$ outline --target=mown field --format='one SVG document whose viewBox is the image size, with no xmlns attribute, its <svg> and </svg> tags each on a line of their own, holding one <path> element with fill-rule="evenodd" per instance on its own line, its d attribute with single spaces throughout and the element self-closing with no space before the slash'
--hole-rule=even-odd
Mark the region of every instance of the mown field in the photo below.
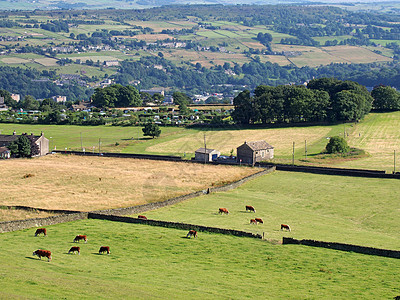
<svg viewBox="0 0 400 300">
<path fill-rule="evenodd" d="M 271 128 L 243 128 L 239 126 L 233 128 L 191 129 L 172 127 L 161 127 L 162 132 L 160 137 L 155 139 L 144 137 L 140 127 L 86 126 L 25 125 L 19 124 L 0 124 L 0 133 L 5 134 L 11 134 L 15 129 L 18 134 L 24 132 L 38 134 L 43 131 L 50 140 L 50 149 L 69 150 L 81 150 L 81 144 L 86 151 L 99 152 L 99 138 L 100 140 L 100 151 L 105 151 L 131 153 L 143 153 L 181 156 L 187 158 L 194 156 L 194 151 L 204 146 L 204 134 L 208 148 L 217 149 L 223 154 L 229 155 L 232 149 L 236 152 L 236 148 L 246 141 L 265 140 L 275 147 L 275 162 L 282 163 L 292 163 L 293 141 L 295 145 L 295 164 L 311 164 L 324 166 L 331 165 L 345 167 L 393 171 L 393 158 L 394 150 L 400 151 L 400 134 L 398 130 L 400 123 L 400 112 L 391 113 L 371 113 L 358 123 L 317 126 Z M 331 160 L 318 158 L 314 156 L 324 150 L 330 136 L 339 135 L 343 136 L 346 131 L 346 138 L 350 146 L 362 149 L 367 152 L 367 156 L 356 160 L 342 158 Z M 304 157 L 307 143 L 307 159 Z"/>
<path fill-rule="evenodd" d="M 204 189 L 213 185 L 215 186 L 234 181 L 258 171 L 257 169 L 226 166 L 217 166 L 159 161 L 94 157 L 83 157 L 58 154 L 39 158 L 29 159 L 1 160 L 0 165 L 3 174 L 0 179 L 1 193 L 0 205 L 23 205 L 38 208 L 75 210 L 86 211 L 111 208 L 126 207 L 165 200 L 177 196 Z"/>
<path fill-rule="evenodd" d="M 399 181 L 395 179 L 378 179 L 285 172 L 277 172 L 257 178 L 232 191 L 210 194 L 174 205 L 144 213 L 148 218 L 152 219 L 172 221 L 242 230 L 261 234 L 265 233 L 265 238 L 274 241 L 281 241 L 283 235 L 300 239 L 312 239 L 333 242 L 338 242 L 396 250 L 400 250 L 400 234 L 395 228 L 399 227 L 400 213 L 400 207 L 398 203 L 398 192 Z M 264 224 L 253 225 L 248 221 L 255 217 L 263 219 Z M 279 231 L 282 223 L 291 225 L 292 232 Z M 245 205 L 251 205 L 255 207 L 257 213 L 245 212 Z M 219 215 L 218 210 L 222 206 L 229 210 L 229 215 Z"/>
<path fill-rule="evenodd" d="M 121 299 L 125 298 L 146 299 L 314 299 L 391 299 L 400 293 L 397 270 L 400 266 L 400 260 L 294 245 L 276 245 L 259 240 L 214 234 L 200 233 L 197 239 L 185 239 L 186 231 L 164 228 L 96 220 L 85 220 L 47 227 L 48 237 L 33 237 L 35 228 L 0 235 L 0 242 L 2 246 L 0 281 L 0 298 L 7 299 L 77 299 Z M 76 234 L 87 234 L 88 244 L 80 243 L 81 255 L 67 254 L 69 247 L 76 245 L 72 241 Z M 53 254 L 53 262 L 41 261 L 31 255 L 38 248 L 50 249 Z M 110 245 L 111 255 L 98 255 L 98 248 L 103 245 Z"/>
</svg>

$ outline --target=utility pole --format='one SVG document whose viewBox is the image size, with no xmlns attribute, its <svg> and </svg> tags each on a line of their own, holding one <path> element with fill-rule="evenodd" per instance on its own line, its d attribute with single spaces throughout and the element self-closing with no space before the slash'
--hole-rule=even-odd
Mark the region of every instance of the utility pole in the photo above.
<svg viewBox="0 0 400 300">
<path fill-rule="evenodd" d="M 305 159 L 307 159 L 307 142 L 305 139 Z"/>
<path fill-rule="evenodd" d="M 394 149 L 394 170 L 393 172 L 395 175 L 396 171 L 396 152 Z"/>
<path fill-rule="evenodd" d="M 292 165 L 294 165 L 294 156 L 295 146 L 295 142 L 293 142 L 292 158 Z"/>
<path fill-rule="evenodd" d="M 207 158 L 206 154 L 207 156 L 206 140 L 206 135 L 204 132 L 204 161 L 205 165 L 207 162 Z"/>
</svg>

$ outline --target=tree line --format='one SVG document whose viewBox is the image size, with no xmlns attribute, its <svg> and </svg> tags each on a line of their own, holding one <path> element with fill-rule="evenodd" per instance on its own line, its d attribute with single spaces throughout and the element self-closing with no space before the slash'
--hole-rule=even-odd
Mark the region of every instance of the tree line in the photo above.
<svg viewBox="0 0 400 300">
<path fill-rule="evenodd" d="M 248 89 L 242 92 L 234 99 L 234 105 L 235 109 L 232 116 L 236 123 L 245 124 L 251 124 L 260 123 L 264 124 L 273 123 L 321 122 L 353 121 L 362 119 L 373 108 L 386 111 L 400 109 L 400 93 L 391 87 L 383 86 L 376 86 L 371 93 L 363 86 L 353 81 L 343 81 L 332 78 L 312 79 L 306 86 L 293 86 L 281 85 L 276 87 L 263 85 L 256 87 L 253 96 Z"/>
</svg>

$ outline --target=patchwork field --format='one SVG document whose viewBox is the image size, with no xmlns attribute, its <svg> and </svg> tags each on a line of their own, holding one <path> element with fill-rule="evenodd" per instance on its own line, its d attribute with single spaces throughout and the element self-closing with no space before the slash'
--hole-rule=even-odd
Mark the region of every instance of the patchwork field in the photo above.
<svg viewBox="0 0 400 300">
<path fill-rule="evenodd" d="M 347 299 L 351 298 L 390 299 L 400 293 L 397 270 L 400 266 L 400 260 L 294 245 L 275 245 L 259 240 L 214 234 L 200 233 L 198 239 L 185 239 L 186 231 L 164 228 L 96 220 L 85 220 L 47 227 L 48 237 L 33 237 L 34 228 L 0 235 L 0 242 L 2 246 L 0 282 L 0 298 L 9 299 L 15 298 L 76 299 L 78 293 L 80 299 L 120 299 L 124 298 L 147 299 L 277 299 L 312 298 Z M 81 255 L 66 254 L 71 246 L 78 246 L 71 241 L 78 234 L 87 234 L 88 244 L 80 243 Z M 40 248 L 51 250 L 53 259 L 50 263 L 32 256 L 32 252 Z M 98 255 L 99 246 L 110 246 L 111 255 Z"/>
<path fill-rule="evenodd" d="M 37 208 L 77 210 L 84 211 L 109 208 L 126 207 L 165 200 L 177 196 L 204 189 L 213 185 L 217 186 L 227 182 L 234 181 L 257 171 L 256 169 L 225 166 L 216 166 L 158 161 L 96 157 L 84 157 L 60 155 L 53 155 L 34 159 L 4 160 L 0 162 L 3 176 L 0 180 L 0 184 L 2 188 L 0 205 L 24 205 Z"/>
<path fill-rule="evenodd" d="M 400 233 L 393 229 L 398 227 L 400 216 L 400 207 L 398 203 L 398 189 L 399 181 L 395 179 L 378 179 L 285 172 L 278 171 L 250 181 L 236 189 L 228 192 L 215 193 L 203 196 L 171 206 L 144 213 L 150 219 L 163 220 L 242 230 L 260 234 L 265 234 L 265 238 L 274 241 L 281 241 L 283 235 L 300 239 L 312 239 L 330 242 L 338 242 L 396 250 L 400 250 Z M 264 224 L 250 224 L 250 219 L 256 218 L 263 218 Z M 281 223 L 290 225 L 292 232 L 280 231 Z M 222 206 L 229 210 L 229 215 L 220 215 L 217 210 Z M 251 205 L 256 209 L 256 213 L 245 212 L 245 205 Z"/>
</svg>

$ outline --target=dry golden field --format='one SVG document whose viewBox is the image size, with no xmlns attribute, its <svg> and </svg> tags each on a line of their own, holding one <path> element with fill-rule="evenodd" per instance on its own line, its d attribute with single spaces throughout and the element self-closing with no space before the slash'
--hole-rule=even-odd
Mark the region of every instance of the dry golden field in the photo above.
<svg viewBox="0 0 400 300">
<path fill-rule="evenodd" d="M 45 212 L 34 211 L 30 211 L 13 209 L 0 209 L 0 222 L 1 222 L 26 219 L 31 218 L 43 218 L 51 216 L 56 214 L 54 214 Z"/>
<path fill-rule="evenodd" d="M 53 209 L 61 209 L 87 211 L 110 208 L 126 207 L 159 201 L 235 180 L 256 172 L 256 169 L 225 166 L 216 166 L 197 164 L 144 160 L 95 157 L 86 157 L 58 155 L 53 155 L 34 159 L 17 159 L 0 161 L 2 172 L 0 183 L 2 189 L 0 205 L 24 205 L 38 208 Z"/>
</svg>

